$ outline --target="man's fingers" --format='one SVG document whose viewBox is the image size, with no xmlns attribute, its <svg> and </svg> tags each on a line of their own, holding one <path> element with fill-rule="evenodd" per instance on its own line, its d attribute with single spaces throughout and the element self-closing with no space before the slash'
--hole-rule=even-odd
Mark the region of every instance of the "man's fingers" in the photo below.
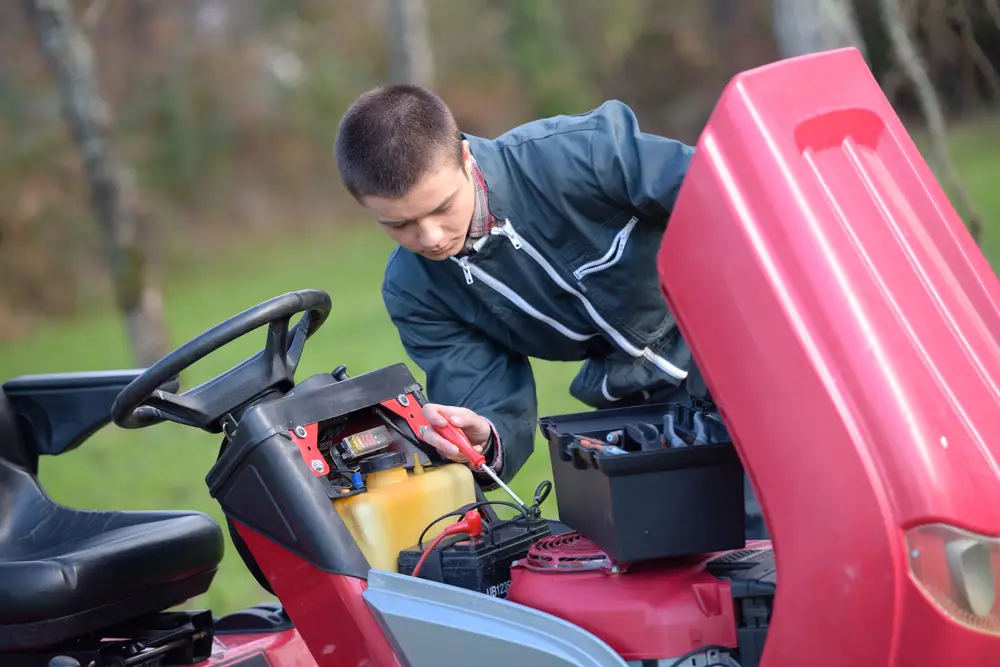
<svg viewBox="0 0 1000 667">
<path fill-rule="evenodd" d="M 424 415 L 430 424 L 439 427 L 443 427 L 447 425 L 447 422 L 442 410 L 443 406 L 429 403 L 424 405 L 423 410 Z"/>
<path fill-rule="evenodd" d="M 476 415 L 474 412 L 466 408 L 455 406 L 447 406 L 429 403 L 424 406 L 424 412 L 425 416 L 431 424 L 441 427 L 445 426 L 449 420 L 453 425 L 460 427 L 471 424 Z"/>
<path fill-rule="evenodd" d="M 454 425 L 459 427 L 468 426 L 476 416 L 474 412 L 465 408 L 451 406 L 441 409 L 441 413 Z"/>
<path fill-rule="evenodd" d="M 431 424 L 437 427 L 442 427 L 446 425 L 445 418 L 453 425 L 464 430 L 467 436 L 474 440 L 485 439 L 489 434 L 490 428 L 486 420 L 473 411 L 463 407 L 434 404 L 429 403 L 424 406 L 424 415 Z"/>
<path fill-rule="evenodd" d="M 458 448 L 442 436 L 432 429 L 423 429 L 421 435 L 424 442 L 433 447 L 443 455 L 450 458 L 454 456 L 458 456 Z"/>
<path fill-rule="evenodd" d="M 433 447 L 443 456 L 457 462 L 468 462 L 466 458 L 460 454 L 457 447 L 431 428 L 423 428 L 421 431 L 421 437 L 424 442 Z M 483 447 L 478 445 L 473 447 L 478 453 L 482 453 Z"/>
<path fill-rule="evenodd" d="M 462 427 L 469 426 L 471 421 L 468 417 L 461 414 L 450 414 L 449 418 L 451 422 L 454 426 L 462 428 Z"/>
</svg>

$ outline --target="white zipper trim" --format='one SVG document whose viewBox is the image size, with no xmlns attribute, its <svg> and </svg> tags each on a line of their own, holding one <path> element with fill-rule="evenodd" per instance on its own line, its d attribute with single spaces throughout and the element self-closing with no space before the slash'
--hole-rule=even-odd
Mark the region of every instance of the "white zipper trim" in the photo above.
<svg viewBox="0 0 1000 667">
<path fill-rule="evenodd" d="M 557 285 L 580 300 L 596 324 L 608 334 L 623 351 L 636 358 L 644 358 L 652 363 L 662 371 L 678 379 L 685 379 L 688 373 L 653 352 L 648 347 L 640 349 L 627 340 L 622 334 L 617 331 L 600 315 L 589 301 L 581 293 L 566 282 L 537 249 L 517 234 L 508 218 L 503 226 L 493 228 L 492 232 L 506 235 L 512 242 L 515 248 L 523 248 L 526 253 L 536 261 Z"/>
<path fill-rule="evenodd" d="M 487 273 L 481 268 L 470 263 L 468 257 L 457 258 L 453 257 L 451 259 L 459 263 L 462 268 L 467 284 L 473 284 L 473 275 L 486 285 L 506 298 L 521 310 L 530 316 L 547 324 L 568 338 L 578 341 L 584 341 L 594 337 L 598 334 L 582 334 L 568 328 L 554 319 L 537 310 L 515 292 L 508 286 Z"/>
<path fill-rule="evenodd" d="M 601 387 L 601 391 L 603 396 L 607 401 L 611 402 L 615 402 L 621 399 L 621 397 L 616 397 L 610 394 L 607 384 L 608 384 L 608 377 L 609 376 L 605 375 L 602 382 Z"/>
<path fill-rule="evenodd" d="M 480 251 L 490 237 L 487 235 L 479 239 L 474 243 L 473 248 L 476 252 Z"/>
<path fill-rule="evenodd" d="M 627 225 L 620 230 L 615 236 L 611 245 L 605 254 L 600 258 L 586 263 L 577 268 L 573 273 L 574 276 L 578 281 L 587 275 L 607 269 L 616 264 L 620 260 L 624 253 L 629 235 L 638 222 L 638 218 L 634 215 Z"/>
<path fill-rule="evenodd" d="M 509 233 L 504 225 L 491 228 L 490 234 L 504 236 L 509 240 L 514 248 L 518 250 L 522 248 L 522 246 L 519 238 Z"/>
</svg>

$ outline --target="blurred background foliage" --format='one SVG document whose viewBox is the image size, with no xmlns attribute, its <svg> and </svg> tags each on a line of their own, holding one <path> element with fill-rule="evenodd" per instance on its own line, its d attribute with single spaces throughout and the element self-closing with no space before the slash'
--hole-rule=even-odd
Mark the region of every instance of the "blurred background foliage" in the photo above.
<svg viewBox="0 0 1000 667">
<path fill-rule="evenodd" d="M 330 148 L 340 114 L 358 92 L 390 78 L 390 53 L 385 34 L 388 1 L 330 2 L 319 0 L 91 0 L 72 2 L 79 24 L 94 47 L 101 90 L 114 118 L 113 131 L 119 150 L 135 170 L 155 268 L 162 274 L 205 259 L 238 236 L 260 238 L 321 226 L 355 225 L 358 213 L 339 185 Z M 724 85 L 734 73 L 781 57 L 769 0 L 426 0 L 426 25 L 433 56 L 433 87 L 451 104 L 465 131 L 491 136 L 532 117 L 584 111 L 613 96 L 632 104 L 646 129 L 693 142 Z M 92 230 L 80 160 L 60 117 L 58 96 L 19 3 L 0 3 L 0 285 L 0 340 L 26 335 L 35 317 L 72 314 L 85 305 L 108 298 L 99 240 Z M 906 3 L 922 53 L 950 120 L 992 112 L 1000 92 L 995 66 L 1000 57 L 1000 32 L 985 0 L 922 0 Z M 873 70 L 904 117 L 920 119 L 915 97 L 894 64 L 875 0 L 854 1 Z"/>
<path fill-rule="evenodd" d="M 785 57 L 845 45 L 861 46 L 874 73 L 968 223 L 982 224 L 981 247 L 992 261 L 1000 260 L 1000 127 L 996 116 L 1000 97 L 1000 10 L 995 0 L 228 0 L 57 0 L 0 2 L 0 381 L 20 374 L 141 366 L 136 341 L 156 341 L 143 355 L 154 358 L 237 312 L 285 291 L 314 286 L 332 293 L 334 314 L 307 346 L 299 378 L 346 363 L 353 374 L 407 359 L 379 298 L 382 268 L 392 245 L 341 188 L 331 148 L 341 112 L 361 91 L 388 80 L 425 82 L 446 99 L 466 132 L 490 137 L 537 116 L 586 111 L 611 97 L 631 104 L 645 130 L 694 143 L 725 85 L 737 72 Z M 103 509 L 192 508 L 223 518 L 203 481 L 218 452 L 218 439 L 174 424 L 137 431 L 105 428 L 77 450 L 41 463 L 41 480 L 55 499 L 75 507 Z M 190 602 L 224 613 L 266 598 L 230 548 L 207 599 Z M 67 112 L 65 59 L 51 57 L 59 43 L 91 46 L 96 94 Z M 577 365 L 533 361 L 541 415 L 582 409 L 566 390 Z M 186 388 L 222 372 L 263 346 L 262 331 L 215 352 L 182 378 Z M 94 188 L 93 161 L 84 161 L 73 125 L 90 118 L 112 187 Z M 547 449 L 539 436 L 535 453 L 511 486 L 526 497 L 550 472 Z M 61 4 L 78 34 L 52 29 Z M 130 303 L 153 315 L 135 320 L 125 307 Z M 554 494 L 543 510 L 555 516 Z"/>
</svg>

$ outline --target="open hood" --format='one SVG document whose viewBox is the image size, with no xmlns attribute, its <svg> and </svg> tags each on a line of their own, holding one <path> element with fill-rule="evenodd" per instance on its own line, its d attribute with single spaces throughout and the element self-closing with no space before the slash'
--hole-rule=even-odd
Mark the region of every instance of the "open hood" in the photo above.
<svg viewBox="0 0 1000 667">
<path fill-rule="evenodd" d="M 989 663 L 1000 655 L 1000 598 L 997 594 L 1000 524 L 1000 284 L 856 50 L 844 49 L 780 62 L 738 75 L 726 89 L 699 141 L 659 254 L 660 284 L 729 427 L 758 493 L 774 542 L 780 581 L 764 664 L 956 665 Z"/>
</svg>

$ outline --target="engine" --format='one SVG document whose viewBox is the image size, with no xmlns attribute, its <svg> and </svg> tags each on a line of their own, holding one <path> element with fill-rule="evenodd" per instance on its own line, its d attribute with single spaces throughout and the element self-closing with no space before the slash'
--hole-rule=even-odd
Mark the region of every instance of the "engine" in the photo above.
<svg viewBox="0 0 1000 667">
<path fill-rule="evenodd" d="M 574 532 L 538 538 L 511 568 L 508 600 L 546 612 L 590 631 L 635 665 L 725 665 L 755 667 L 759 664 L 769 624 L 776 584 L 775 558 L 769 541 L 746 542 L 742 466 L 724 424 L 710 411 L 670 403 L 542 418 L 540 427 L 548 442 L 560 519 Z"/>
<path fill-rule="evenodd" d="M 684 665 L 735 665 L 757 667 L 762 651 L 775 589 L 774 557 L 768 542 L 750 543 L 745 550 L 617 566 L 602 549 L 576 531 L 540 539 L 530 546 L 526 557 L 513 564 L 507 599 L 551 614 L 586 629 L 607 643 L 626 660 L 638 665 L 671 664 L 687 654 L 697 652 L 699 660 Z"/>
<path fill-rule="evenodd" d="M 537 488 L 533 505 L 507 520 L 488 520 L 489 529 L 474 534 L 463 531 L 424 548 L 420 543 L 399 552 L 398 572 L 476 591 L 550 614 L 592 633 L 635 667 L 757 667 L 764 649 L 776 587 L 775 561 L 770 541 L 746 541 L 742 464 L 723 424 L 709 412 L 670 403 L 543 418 L 540 425 L 549 445 L 553 479 Z M 542 519 L 540 505 L 554 488 L 561 526 Z"/>
</svg>

